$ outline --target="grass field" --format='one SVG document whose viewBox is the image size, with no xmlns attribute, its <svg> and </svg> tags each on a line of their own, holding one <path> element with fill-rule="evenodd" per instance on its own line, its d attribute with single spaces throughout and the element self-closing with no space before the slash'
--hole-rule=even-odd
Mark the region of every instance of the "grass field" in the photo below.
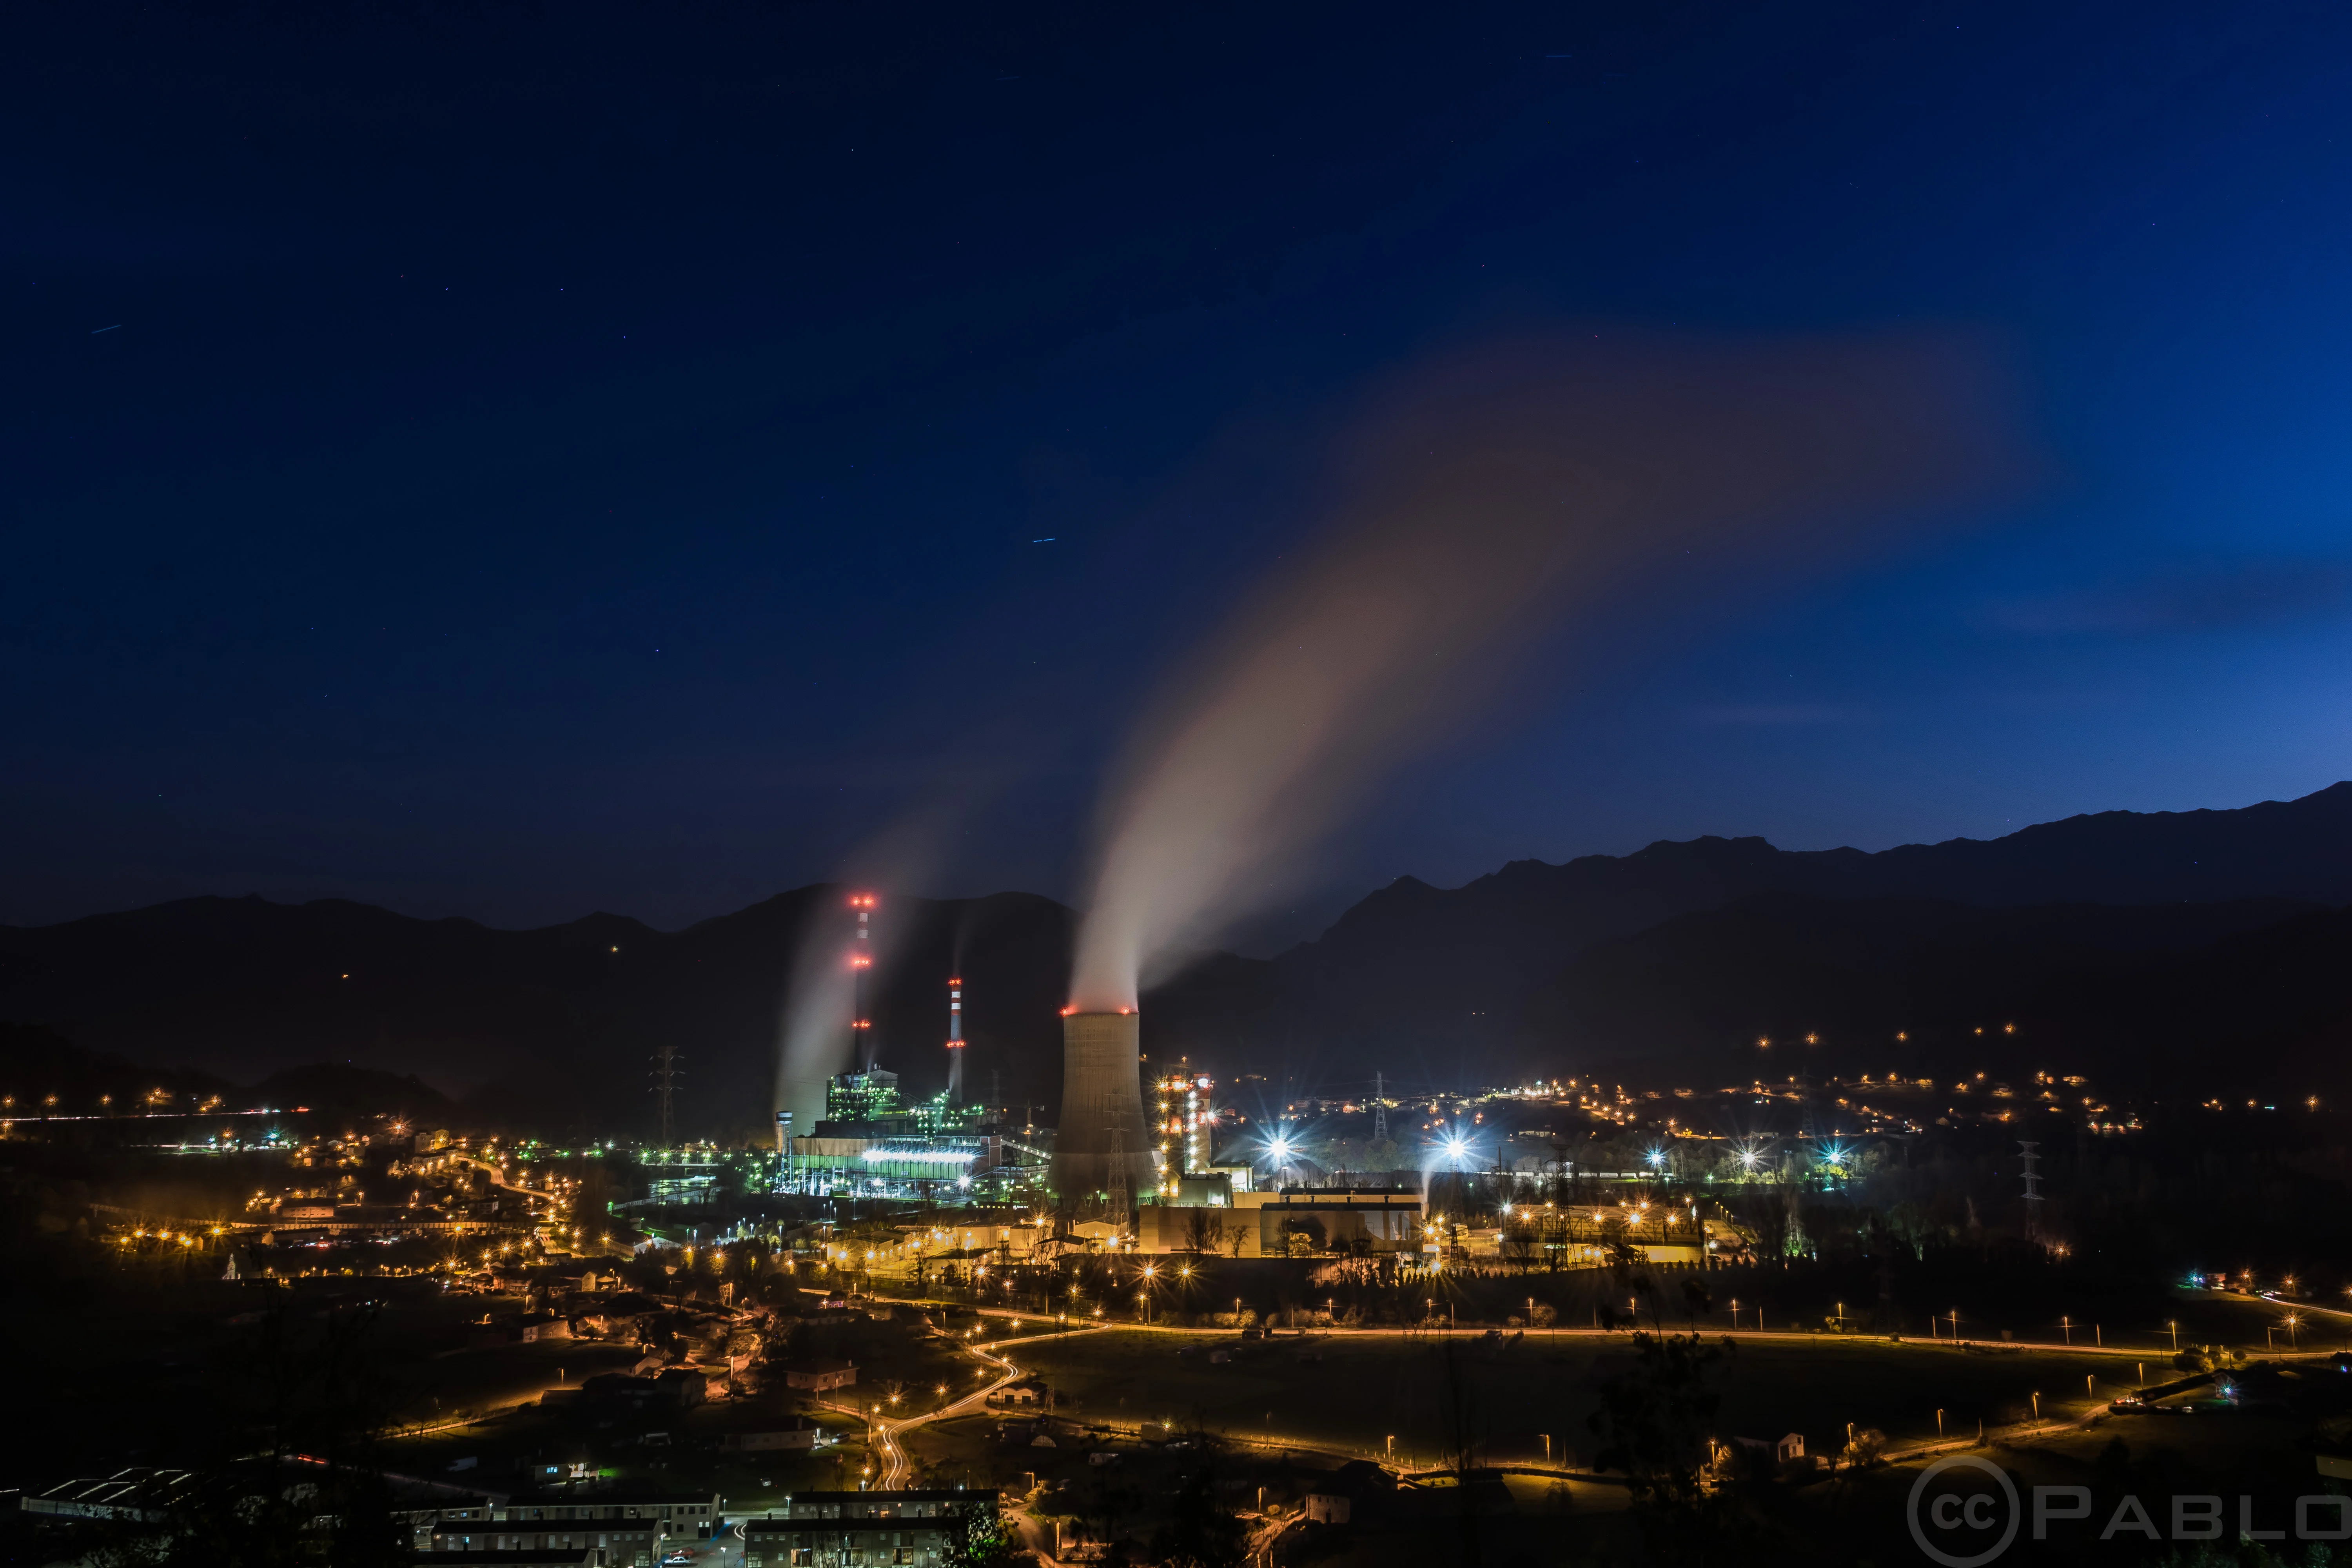
<svg viewBox="0 0 2352 1568">
<path fill-rule="evenodd" d="M 1443 1341 L 1371 1336 L 1319 1341 L 1320 1362 L 1298 1362 L 1297 1341 L 1237 1343 L 1233 1337 L 1109 1331 L 1016 1350 L 1015 1360 L 1045 1375 L 1058 1391 L 1063 1413 L 1082 1420 L 1195 1424 L 1233 1436 L 1354 1453 L 1382 1449 L 1392 1432 L 1399 1458 L 1433 1463 L 1442 1447 L 1448 1376 Z M 2093 1402 L 2088 1375 L 2102 1404 L 2132 1387 L 2136 1365 L 2109 1357 L 2018 1350 L 1969 1352 L 1922 1343 L 1836 1339 L 1793 1342 L 1735 1338 L 1736 1350 L 1719 1367 L 1722 1434 L 1769 1437 L 1798 1431 L 1814 1453 L 1842 1447 L 1847 1424 L 1882 1429 L 1895 1443 L 1936 1436 L 1938 1407 L 1953 1435 L 2024 1419 L 2038 1391 L 2044 1416 L 2078 1414 Z M 1588 1426 L 1601 1384 L 1631 1361 L 1623 1339 L 1534 1335 L 1499 1349 L 1461 1340 L 1453 1352 L 1490 1458 L 1497 1463 L 1541 1459 L 1548 1433 L 1554 1451 L 1588 1460 L 1597 1443 Z M 1222 1365 L 1207 1361 L 1212 1345 L 1236 1349 L 1236 1360 Z M 2151 1382 L 2168 1373 L 2151 1358 Z"/>
</svg>

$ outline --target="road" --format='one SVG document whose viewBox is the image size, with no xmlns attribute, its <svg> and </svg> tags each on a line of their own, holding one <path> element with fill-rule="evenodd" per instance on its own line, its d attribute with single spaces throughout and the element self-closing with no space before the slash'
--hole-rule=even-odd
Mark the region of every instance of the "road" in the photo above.
<svg viewBox="0 0 2352 1568">
<path fill-rule="evenodd" d="M 1112 1329 L 1168 1334 L 1240 1333 L 1241 1330 L 1206 1330 L 1127 1321 L 1096 1321 L 1058 1332 L 970 1347 L 1004 1371 L 1004 1376 L 967 1399 L 933 1414 L 887 1426 L 879 1436 L 888 1461 L 886 1484 L 896 1486 L 908 1468 L 895 1434 L 922 1422 L 982 1407 L 987 1394 L 1020 1375 L 1011 1362 L 996 1352 L 1006 1344 L 1033 1343 Z M 1881 1457 L 1888 1462 L 1902 1462 L 1971 1448 L 1990 1441 L 2018 1442 L 2059 1436 L 2082 1429 L 2110 1414 L 2111 1405 L 2102 1401 L 2068 1418 L 2039 1419 L 1973 1434 L 1888 1447 Z M 2049 1352 L 2144 1361 L 2171 1354 L 2171 1347 L 2137 1347 L 2057 1342 L 1958 1340 L 1941 1338 L 1904 1342 L 1931 1348 L 1980 1347 L 1987 1350 Z M 1480 1338 L 1486 1328 L 1457 1331 L 1441 1328 L 1317 1328 L 1312 1337 L 1390 1338 L 1416 1334 L 1432 1338 Z M 1792 1342 L 1885 1343 L 1881 1336 L 1738 1330 L 1740 1340 Z M 1008 1308 L 975 1308 L 982 1315 L 1013 1321 L 1066 1325 L 1066 1318 Z M 1528 1334 L 1548 1338 L 1614 1338 L 1627 1331 L 1584 1328 L 1528 1330 Z M 1277 1447 L 1296 1452 L 1326 1452 L 1341 1458 L 1356 1457 L 1299 1444 L 1236 1436 L 1233 1440 L 1249 1446 Z M 1614 1479 L 1563 1470 L 1559 1474 L 1597 1480 Z M 2296 1304 L 2303 1310 L 2334 1313 L 2331 1309 Z M 925 1303 L 902 1300 L 905 1305 L 919 1307 Z M 2305 1350 L 2303 1357 L 2327 1353 Z"/>
<path fill-rule="evenodd" d="M 960 1347 L 1001 1374 L 969 1394 L 938 1409 L 898 1419 L 867 1415 L 872 1446 L 883 1467 L 876 1490 L 901 1490 L 911 1468 L 901 1440 L 901 1434 L 933 1421 L 977 1413 L 986 1408 L 987 1398 L 1024 1375 L 1021 1368 L 998 1352 L 1004 1342 L 959 1342 Z M 1097 1332 L 1110 1325 L 1088 1325 L 1055 1333 L 1026 1338 L 1020 1343 L 1039 1343 Z M 851 1414 L 861 1414 L 856 1407 L 827 1403 L 829 1408 Z"/>
<path fill-rule="evenodd" d="M 559 1225 L 563 1212 L 561 1201 L 554 1194 L 514 1185 L 505 1180 L 504 1168 L 469 1153 L 460 1153 L 459 1159 L 484 1173 L 494 1189 L 510 1194 L 525 1201 L 526 1213 L 531 1216 L 528 1223 L 542 1227 L 553 1227 Z M 544 1214 L 532 1209 L 532 1205 L 545 1205 Z"/>
<path fill-rule="evenodd" d="M 1941 1335 L 1923 1342 L 1905 1335 L 1902 1343 L 1928 1348 L 1973 1348 L 1990 1351 L 2039 1352 L 2143 1361 L 2173 1355 L 2179 1347 L 2170 1342 L 2138 1346 L 2064 1341 L 1992 1340 Z M 1885 1335 L 1732 1329 L 1669 1321 L 1644 1331 L 1679 1333 L 1693 1328 L 1708 1334 L 1729 1333 L 1743 1342 L 1887 1343 Z M 1411 1338 L 1475 1340 L 1491 1331 L 1485 1325 L 1455 1329 L 1444 1326 L 1412 1325 L 1392 1327 L 1320 1327 L 1295 1331 L 1300 1338 Z M 1199 1336 L 1216 1334 L 1237 1335 L 1248 1331 L 1177 1326 L 1123 1320 L 1087 1320 L 1087 1329 Z M 1625 1339 L 1630 1330 L 1561 1326 L 1497 1331 L 1507 1335 L 1524 1332 L 1530 1340 L 1588 1339 Z M 1033 1312 L 1019 1309 L 956 1302 L 986 1318 L 1067 1325 L 1067 1316 Z M 874 1299 L 919 1309 L 940 1304 L 919 1299 L 878 1297 Z M 2333 1309 L 2298 1306 L 2297 1310 L 2329 1311 Z M 2330 1352 L 2311 1350 L 2293 1353 L 2312 1355 Z M 2285 1347 L 2265 1347 L 2287 1354 Z"/>
</svg>

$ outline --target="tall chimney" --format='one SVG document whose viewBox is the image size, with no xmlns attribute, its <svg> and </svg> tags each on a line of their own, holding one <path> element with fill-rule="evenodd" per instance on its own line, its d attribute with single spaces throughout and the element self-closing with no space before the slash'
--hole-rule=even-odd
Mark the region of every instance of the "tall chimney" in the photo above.
<svg viewBox="0 0 2352 1568">
<path fill-rule="evenodd" d="M 1065 1084 L 1050 1181 L 1059 1208 L 1123 1219 L 1131 1217 L 1136 1194 L 1150 1190 L 1154 1176 L 1140 1097 L 1139 1016 L 1133 1009 L 1112 1013 L 1065 1013 Z"/>
<path fill-rule="evenodd" d="M 950 978 L 950 1033 L 946 1047 L 948 1053 L 948 1074 L 947 1100 L 951 1107 L 963 1103 L 965 1041 L 963 1037 L 960 978 Z"/>
<path fill-rule="evenodd" d="M 870 918 L 876 901 L 872 894 L 853 896 L 849 903 L 857 910 L 856 938 L 850 961 L 853 973 L 853 1032 L 855 1069 L 860 1074 L 871 1074 L 876 1065 L 876 1048 L 868 1006 L 868 973 L 873 964 Z"/>
</svg>

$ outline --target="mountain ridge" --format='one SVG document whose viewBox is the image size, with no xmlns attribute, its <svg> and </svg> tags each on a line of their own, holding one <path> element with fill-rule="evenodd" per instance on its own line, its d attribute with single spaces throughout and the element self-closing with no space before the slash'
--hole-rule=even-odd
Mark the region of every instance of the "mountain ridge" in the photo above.
<svg viewBox="0 0 2352 1568">
<path fill-rule="evenodd" d="M 561 1129 L 646 1121 L 643 1058 L 663 1042 L 687 1051 L 688 1125 L 757 1128 L 772 1101 L 778 1035 L 797 942 L 830 917 L 847 937 L 844 888 L 815 883 L 669 931 L 601 910 L 560 924 L 512 931 L 457 916 L 418 919 L 342 899 L 282 906 L 254 896 L 185 900 L 37 927 L 0 927 L 0 1018 L 48 1026 L 90 1049 L 246 1080 L 320 1060 L 421 1075 L 483 1113 Z M 2352 782 L 2295 800 L 2194 813 L 2089 813 L 1988 840 L 1960 838 L 1883 850 L 1781 851 L 1759 837 L 1658 840 L 1629 855 L 1513 860 L 1454 889 L 1400 876 L 1351 906 L 1318 937 L 1266 960 L 1213 953 L 1145 997 L 1145 1049 L 1297 1086 L 1386 1070 L 1435 1082 L 1504 1080 L 1589 1049 L 1565 1024 L 1606 1003 L 1605 946 L 1768 893 L 1852 905 L 1889 899 L 2016 911 L 2040 904 L 2260 906 L 2329 909 L 2352 903 Z M 943 1074 L 944 978 L 965 971 L 971 1089 L 1048 1109 L 1059 1100 L 1058 1022 L 1076 914 L 1041 895 L 1008 891 L 964 900 L 887 897 L 883 914 L 898 939 L 873 1002 L 885 1062 L 927 1093 Z M 1695 1046 L 1701 1026 L 1659 994 L 1649 1022 L 1621 1033 L 1663 1062 Z M 2259 938 L 2242 916 L 2217 916 L 2210 944 Z M 2057 984 L 2012 942 L 2009 996 L 2028 969 Z M 1753 1007 L 1770 1000 L 1769 974 L 1750 963 Z M 1934 966 L 1906 957 L 1907 984 L 1928 984 Z M 1733 994 L 1707 1031 L 1750 1005 Z"/>
</svg>

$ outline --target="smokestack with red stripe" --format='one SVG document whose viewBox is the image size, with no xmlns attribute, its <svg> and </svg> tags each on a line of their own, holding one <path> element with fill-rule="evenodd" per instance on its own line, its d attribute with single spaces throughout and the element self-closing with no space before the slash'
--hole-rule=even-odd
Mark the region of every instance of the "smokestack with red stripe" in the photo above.
<svg viewBox="0 0 2352 1568">
<path fill-rule="evenodd" d="M 873 964 L 870 918 L 877 900 L 868 893 L 852 896 L 849 905 L 856 910 L 856 931 L 850 960 L 854 978 L 853 1028 L 856 1061 L 859 1074 L 870 1074 L 875 1068 L 876 1047 L 868 1008 L 868 974 Z"/>
<path fill-rule="evenodd" d="M 949 1105 L 961 1105 L 963 1101 L 965 1045 L 962 1024 L 961 983 L 960 978 L 950 978 L 950 1032 L 946 1047 L 948 1054 L 948 1079 L 947 1098 Z"/>
</svg>

